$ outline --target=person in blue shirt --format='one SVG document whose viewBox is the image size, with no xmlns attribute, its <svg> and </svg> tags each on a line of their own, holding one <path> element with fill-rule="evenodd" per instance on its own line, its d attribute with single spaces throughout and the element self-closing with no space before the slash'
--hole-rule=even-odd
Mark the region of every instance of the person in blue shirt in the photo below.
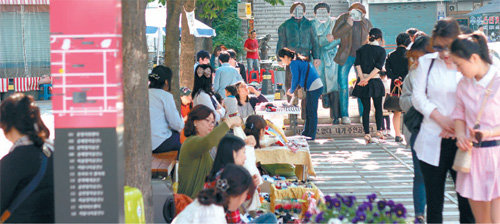
<svg viewBox="0 0 500 224">
<path fill-rule="evenodd" d="M 157 65 L 149 75 L 148 78 L 150 82 L 149 87 L 149 106 L 151 129 L 151 133 L 152 153 L 160 153 L 172 151 L 177 151 L 181 148 L 180 137 L 180 133 L 184 127 L 184 121 L 176 107 L 173 95 L 169 92 L 171 89 L 172 72 L 170 68 L 162 65 Z"/>
<path fill-rule="evenodd" d="M 314 140 L 316 136 L 318 118 L 317 114 L 319 97 L 321 96 L 323 89 L 323 84 L 315 68 L 305 58 L 294 51 L 287 48 L 283 48 L 279 50 L 278 55 L 283 64 L 289 66 L 292 74 L 291 87 L 286 94 L 292 95 L 296 89 L 299 86 L 306 91 L 306 113 L 305 126 L 302 135 L 307 136 Z"/>
<path fill-rule="evenodd" d="M 226 86 L 235 84 L 237 82 L 242 80 L 242 78 L 238 71 L 232 66 L 229 63 L 230 58 L 231 58 L 229 53 L 225 51 L 222 51 L 219 56 L 219 59 L 221 63 L 221 65 L 216 71 L 213 88 L 214 87 L 215 92 L 220 94 L 224 99 L 225 97 L 225 90 Z"/>
</svg>

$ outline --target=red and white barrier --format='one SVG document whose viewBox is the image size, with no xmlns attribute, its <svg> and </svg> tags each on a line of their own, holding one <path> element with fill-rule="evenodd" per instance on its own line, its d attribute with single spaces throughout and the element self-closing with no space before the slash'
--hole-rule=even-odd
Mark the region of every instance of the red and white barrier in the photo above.
<svg viewBox="0 0 500 224">
<path fill-rule="evenodd" d="M 0 92 L 7 92 L 8 90 L 8 79 L 6 78 L 0 78 Z"/>
<path fill-rule="evenodd" d="M 43 77 L 20 77 L 18 78 L 13 78 L 14 80 L 14 88 L 15 92 L 23 92 L 34 91 L 39 90 L 39 83 L 42 78 Z M 7 92 L 8 90 L 8 78 L 0 78 L 0 92 Z"/>
<path fill-rule="evenodd" d="M 49 5 L 50 1 L 48 0 L 0 0 L 0 5 Z"/>
</svg>

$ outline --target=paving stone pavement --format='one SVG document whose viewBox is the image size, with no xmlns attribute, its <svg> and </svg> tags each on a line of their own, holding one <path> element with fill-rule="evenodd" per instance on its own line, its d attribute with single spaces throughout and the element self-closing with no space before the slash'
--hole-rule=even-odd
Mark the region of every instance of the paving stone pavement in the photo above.
<svg viewBox="0 0 500 224">
<path fill-rule="evenodd" d="M 340 139 L 318 140 L 310 143 L 310 150 L 313 163 L 317 176 L 311 178 L 318 188 L 325 194 L 333 194 L 337 193 L 351 195 L 365 199 L 367 194 L 376 193 L 378 198 L 391 199 L 398 203 L 403 203 L 408 212 L 409 216 L 414 217 L 414 211 L 412 191 L 413 175 L 413 165 L 410 149 L 407 149 L 404 144 L 395 143 L 393 137 L 375 144 L 365 144 L 363 138 L 338 138 Z M 446 195 L 443 216 L 446 223 L 457 223 L 459 216 L 453 182 L 449 178 L 446 188 Z"/>
</svg>

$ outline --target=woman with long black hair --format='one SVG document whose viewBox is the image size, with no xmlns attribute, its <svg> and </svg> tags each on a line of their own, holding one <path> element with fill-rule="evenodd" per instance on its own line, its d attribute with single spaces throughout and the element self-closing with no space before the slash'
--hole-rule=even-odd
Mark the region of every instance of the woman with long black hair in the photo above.
<svg viewBox="0 0 500 224">
<path fill-rule="evenodd" d="M 301 135 L 307 136 L 314 140 L 316 136 L 318 118 L 317 114 L 318 106 L 318 102 L 323 90 L 323 84 L 314 66 L 302 56 L 298 54 L 294 51 L 287 48 L 283 48 L 278 51 L 278 55 L 283 64 L 289 66 L 292 74 L 291 87 L 287 92 L 288 95 L 292 96 L 296 89 L 300 87 L 304 89 L 306 93 L 306 108 L 301 108 L 306 110 L 305 128 Z"/>
<path fill-rule="evenodd" d="M 372 28 L 369 32 L 369 43 L 364 45 L 356 51 L 356 59 L 354 64 L 358 75 L 357 83 L 353 91 L 352 95 L 360 98 L 364 109 L 362 116 L 362 121 L 365 134 L 365 139 L 367 143 L 373 142 L 373 140 L 370 134 L 369 125 L 369 117 L 371 105 L 371 100 L 373 100 L 375 111 L 376 126 L 377 128 L 376 136 L 381 139 L 385 138 L 381 131 L 383 122 L 382 98 L 385 94 L 385 89 L 379 74 L 384 64 L 386 56 L 386 52 L 384 48 L 379 45 L 383 45 L 382 31 L 377 28 Z"/>
<path fill-rule="evenodd" d="M 9 222 L 32 223 L 36 222 L 49 223 L 54 223 L 54 194 L 53 161 L 52 152 L 50 147 L 46 147 L 45 142 L 49 137 L 50 133 L 40 117 L 40 110 L 35 104 L 33 97 L 25 95 L 21 93 L 17 93 L 4 100 L 0 106 L 0 126 L 3 130 L 7 139 L 14 144 L 7 155 L 0 160 L 0 214 L 2 218 L 1 222 Z M 41 179 L 30 194 L 19 205 L 16 210 L 10 210 L 10 217 L 4 216 L 7 209 L 11 208 L 12 202 L 22 194 L 22 192 L 44 167 L 46 172 L 40 174 Z"/>
<path fill-rule="evenodd" d="M 201 104 L 206 106 L 210 108 L 214 113 L 216 123 L 217 121 L 218 123 L 225 114 L 225 110 L 223 106 L 218 102 L 215 96 L 213 89 L 213 83 L 212 79 L 214 71 L 210 65 L 201 64 L 195 68 L 194 85 L 192 93 L 193 103 L 193 107 Z"/>
</svg>

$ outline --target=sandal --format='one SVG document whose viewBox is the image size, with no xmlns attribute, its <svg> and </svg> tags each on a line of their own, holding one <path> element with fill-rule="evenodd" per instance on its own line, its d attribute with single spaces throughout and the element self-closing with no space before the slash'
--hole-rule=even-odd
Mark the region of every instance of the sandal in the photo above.
<svg viewBox="0 0 500 224">
<path fill-rule="evenodd" d="M 370 134 L 366 134 L 364 137 L 364 138 L 366 142 L 366 144 L 368 144 L 372 142 L 372 138 Z"/>
<path fill-rule="evenodd" d="M 403 142 L 403 138 L 400 136 L 396 136 L 395 138 L 395 142 Z"/>
<path fill-rule="evenodd" d="M 376 137 L 380 139 L 385 139 L 385 137 L 381 131 L 377 131 L 376 133 Z"/>
</svg>

